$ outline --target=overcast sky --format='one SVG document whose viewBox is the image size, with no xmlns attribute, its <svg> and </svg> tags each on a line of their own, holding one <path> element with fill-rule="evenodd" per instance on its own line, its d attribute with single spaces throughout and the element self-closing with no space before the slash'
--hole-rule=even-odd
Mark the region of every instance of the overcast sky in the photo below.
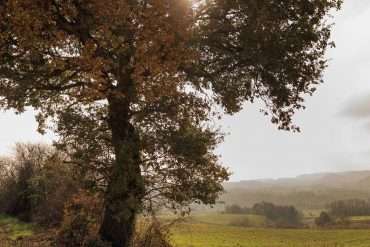
<svg viewBox="0 0 370 247">
<path fill-rule="evenodd" d="M 370 1 L 347 0 L 342 10 L 334 16 L 335 26 L 332 39 L 336 42 L 337 48 L 329 51 L 327 55 L 331 60 L 330 65 L 325 74 L 325 82 L 313 97 L 308 98 L 306 102 L 307 110 L 298 113 L 295 118 L 295 122 L 302 128 L 302 133 L 296 134 L 280 131 L 270 123 L 269 119 L 260 114 L 257 107 L 248 104 L 242 112 L 232 117 L 225 118 L 221 123 L 225 132 L 230 133 L 218 150 L 222 161 L 233 171 L 232 181 L 247 179 L 288 177 L 309 173 L 370 169 L 370 27 Z M 51 142 L 52 135 L 41 136 L 36 131 L 36 125 L 32 111 L 18 116 L 10 112 L 0 113 L 0 154 L 10 154 L 13 143 L 21 141 L 44 142 Z"/>
<path fill-rule="evenodd" d="M 275 126 L 271 125 L 268 119 L 260 114 L 256 106 L 246 106 L 243 112 L 235 116 L 227 118 L 223 122 L 225 130 L 230 133 L 225 142 L 219 149 L 222 159 L 230 168 L 233 173 L 232 180 L 293 176 L 308 173 L 370 169 L 370 27 L 370 1 L 347 0 L 342 10 L 334 16 L 335 26 L 332 39 L 336 42 L 337 48 L 329 51 L 327 55 L 331 60 L 330 65 L 325 74 L 325 84 L 321 85 L 315 95 L 306 101 L 307 110 L 296 115 L 295 120 L 302 130 L 301 134 L 294 134 L 276 130 Z"/>
</svg>

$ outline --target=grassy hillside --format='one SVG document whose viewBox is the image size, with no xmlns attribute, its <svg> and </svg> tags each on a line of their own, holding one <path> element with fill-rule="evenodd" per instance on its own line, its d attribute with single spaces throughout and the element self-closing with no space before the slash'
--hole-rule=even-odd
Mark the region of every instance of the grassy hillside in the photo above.
<svg viewBox="0 0 370 247">
<path fill-rule="evenodd" d="M 367 190 L 370 184 L 370 171 L 351 171 L 349 172 L 327 173 L 322 173 L 302 175 L 296 177 L 290 178 L 271 179 L 251 180 L 246 180 L 238 182 L 232 182 L 225 184 L 229 188 L 246 188 L 246 187 L 254 189 L 267 188 L 275 187 L 276 188 L 321 188 L 319 187 L 332 188 L 343 189 L 354 188 L 362 190 L 364 189 Z"/>
<path fill-rule="evenodd" d="M 261 180 L 234 182 L 225 184 L 225 189 L 226 193 L 220 199 L 228 204 L 238 204 L 242 206 L 251 206 L 256 203 L 263 201 L 271 202 L 276 204 L 287 205 L 293 205 L 300 209 L 323 209 L 328 204 L 333 201 L 340 200 L 355 199 L 353 198 L 368 200 L 370 197 L 370 171 L 363 171 L 359 172 L 328 173 L 308 175 L 304 175 L 293 178 L 271 180 Z"/>
</svg>

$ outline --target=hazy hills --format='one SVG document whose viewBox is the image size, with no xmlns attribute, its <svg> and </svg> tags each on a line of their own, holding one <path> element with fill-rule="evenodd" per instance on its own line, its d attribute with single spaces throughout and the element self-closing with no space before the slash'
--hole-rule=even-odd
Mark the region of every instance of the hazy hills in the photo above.
<svg viewBox="0 0 370 247">
<path fill-rule="evenodd" d="M 250 206 L 257 202 L 263 201 L 267 201 L 279 204 L 291 204 L 303 209 L 322 209 L 329 203 L 335 200 L 350 199 L 358 198 L 361 199 L 370 199 L 370 170 L 368 171 L 360 171 L 333 173 L 322 173 L 298 176 L 294 178 L 252 180 L 224 183 L 226 193 L 220 198 L 228 204 L 234 203 L 246 206 Z"/>
<path fill-rule="evenodd" d="M 230 182 L 225 184 L 225 188 L 244 188 L 248 189 L 263 188 L 271 187 L 290 188 L 302 188 L 323 187 L 321 186 L 332 188 L 348 188 L 348 186 L 358 188 L 358 186 L 370 186 L 370 170 L 366 171 L 357 171 L 334 173 L 321 173 L 301 175 L 293 178 L 268 179 L 254 180 L 248 180 L 237 182 Z"/>
</svg>

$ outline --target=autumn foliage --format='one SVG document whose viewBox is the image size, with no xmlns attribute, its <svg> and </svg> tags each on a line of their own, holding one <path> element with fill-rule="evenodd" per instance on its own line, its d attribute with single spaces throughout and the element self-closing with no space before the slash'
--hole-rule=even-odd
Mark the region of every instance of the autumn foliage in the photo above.
<svg viewBox="0 0 370 247">
<path fill-rule="evenodd" d="M 330 26 L 326 17 L 331 9 L 340 7 L 342 0 L 284 1 L 254 0 L 241 1 L 231 0 L 193 1 L 183 0 L 133 0 L 2 0 L 0 4 L 0 107 L 22 112 L 30 106 L 36 110 L 40 133 L 49 128 L 58 134 L 57 147 L 70 155 L 69 163 L 80 166 L 84 177 L 88 177 L 104 195 L 105 205 L 100 235 L 115 246 L 127 246 L 132 237 L 136 215 L 142 210 L 150 210 L 155 205 L 180 210 L 192 203 L 214 203 L 222 188 L 221 183 L 228 178 L 229 172 L 220 163 L 214 151 L 223 136 L 212 121 L 224 113 L 232 114 L 240 111 L 246 101 L 262 100 L 265 104 L 263 110 L 280 129 L 299 130 L 292 122 L 294 112 L 303 108 L 303 96 L 312 94 L 321 80 L 322 72 L 326 66 L 325 52 L 330 43 Z"/>
</svg>

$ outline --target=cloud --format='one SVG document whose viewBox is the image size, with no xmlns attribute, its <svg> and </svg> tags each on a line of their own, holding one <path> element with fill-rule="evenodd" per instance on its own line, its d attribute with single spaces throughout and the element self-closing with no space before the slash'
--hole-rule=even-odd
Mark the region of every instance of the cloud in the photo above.
<svg viewBox="0 0 370 247">
<path fill-rule="evenodd" d="M 363 95 L 349 101 L 347 105 L 340 113 L 340 115 L 353 118 L 360 119 L 366 119 L 370 118 L 370 94 L 366 94 L 368 95 Z"/>
<path fill-rule="evenodd" d="M 351 2 L 346 2 L 344 3 L 349 5 L 349 11 L 348 18 L 351 18 L 356 17 L 362 14 L 368 10 L 370 6 L 370 1 L 349 1 Z"/>
</svg>

